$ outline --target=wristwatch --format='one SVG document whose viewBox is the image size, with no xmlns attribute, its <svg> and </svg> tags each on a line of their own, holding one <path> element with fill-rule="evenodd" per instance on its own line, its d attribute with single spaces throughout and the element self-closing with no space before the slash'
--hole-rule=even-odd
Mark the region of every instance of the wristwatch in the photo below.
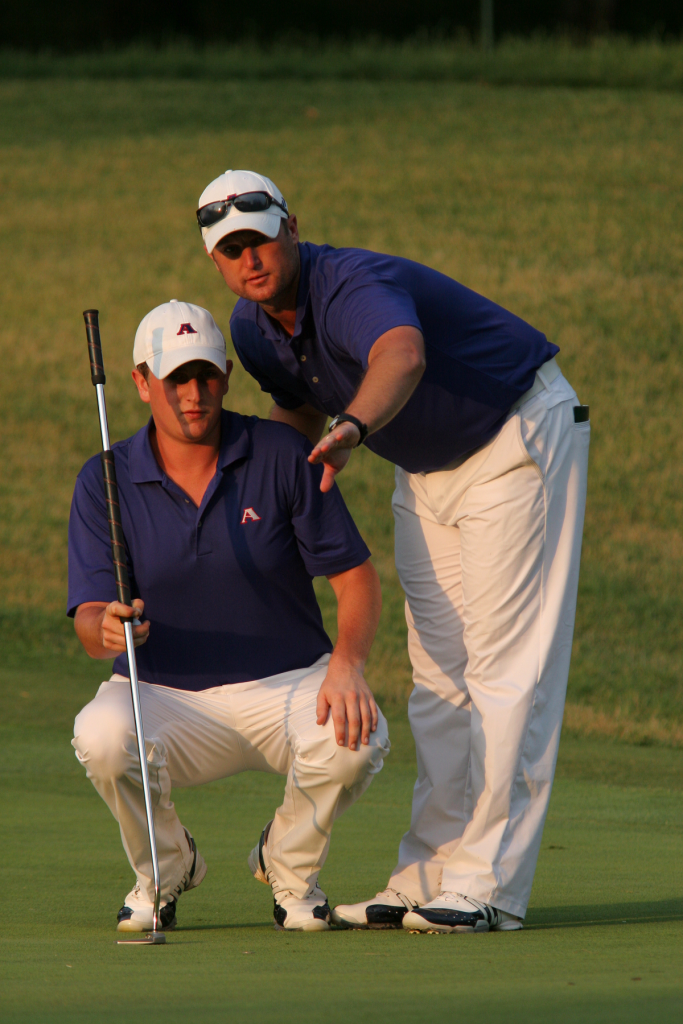
<svg viewBox="0 0 683 1024">
<path fill-rule="evenodd" d="M 341 422 L 350 422 L 356 426 L 360 433 L 360 438 L 358 442 L 354 447 L 360 446 L 368 436 L 368 426 L 352 414 L 342 413 L 334 417 L 329 424 L 328 432 L 334 430 Z"/>
</svg>

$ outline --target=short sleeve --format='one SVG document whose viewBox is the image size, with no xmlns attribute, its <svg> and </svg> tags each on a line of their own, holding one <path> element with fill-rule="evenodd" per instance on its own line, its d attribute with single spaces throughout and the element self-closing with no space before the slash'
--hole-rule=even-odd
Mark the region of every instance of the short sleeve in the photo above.
<svg viewBox="0 0 683 1024">
<path fill-rule="evenodd" d="M 311 448 L 308 444 L 297 459 L 295 488 L 291 509 L 294 532 L 301 556 L 310 576 L 324 576 L 347 571 L 365 562 L 371 554 L 360 534 L 347 508 L 337 485 L 324 494 L 319 490 L 323 471 L 322 466 L 313 466 L 306 460 Z"/>
<path fill-rule="evenodd" d="M 116 584 L 113 569 L 106 505 L 103 486 L 97 489 L 96 474 L 92 472 L 92 464 L 87 464 L 77 479 L 71 506 L 69 525 L 68 554 L 68 595 L 67 614 L 72 617 L 80 604 L 95 601 L 114 601 L 117 596 Z"/>
<path fill-rule="evenodd" d="M 357 273 L 346 279 L 330 300 L 325 311 L 325 331 L 331 342 L 366 367 L 370 350 L 379 337 L 391 329 L 402 326 L 411 326 L 423 331 L 412 296 L 391 278 Z"/>
</svg>

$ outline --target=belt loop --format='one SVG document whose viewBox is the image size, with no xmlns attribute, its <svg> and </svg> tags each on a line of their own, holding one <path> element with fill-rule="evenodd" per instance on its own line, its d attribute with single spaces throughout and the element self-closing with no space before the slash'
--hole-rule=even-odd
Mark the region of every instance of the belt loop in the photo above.
<svg viewBox="0 0 683 1024">
<path fill-rule="evenodd" d="M 543 366 L 537 369 L 536 373 L 542 382 L 546 390 L 550 390 L 550 386 L 543 372 Z"/>
<path fill-rule="evenodd" d="M 550 390 L 550 385 L 561 372 L 559 367 L 556 362 L 554 357 L 553 357 L 540 367 L 536 372 L 546 390 Z"/>
</svg>

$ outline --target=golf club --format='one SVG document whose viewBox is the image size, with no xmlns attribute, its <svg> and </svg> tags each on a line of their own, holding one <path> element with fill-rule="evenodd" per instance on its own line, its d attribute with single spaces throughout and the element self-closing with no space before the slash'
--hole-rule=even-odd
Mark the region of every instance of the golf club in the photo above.
<svg viewBox="0 0 683 1024">
<path fill-rule="evenodd" d="M 92 309 L 84 311 L 92 383 L 96 389 L 102 444 L 101 460 L 118 601 L 132 608 L 129 580 L 126 561 L 125 544 L 120 511 L 114 456 L 111 452 L 104 391 L 105 377 L 100 339 L 98 310 Z M 153 871 L 154 887 L 153 930 L 142 939 L 118 940 L 118 944 L 162 944 L 166 942 L 166 935 L 158 929 L 160 902 L 160 878 L 143 725 L 140 703 L 132 619 L 123 619 L 132 700 Z"/>
</svg>

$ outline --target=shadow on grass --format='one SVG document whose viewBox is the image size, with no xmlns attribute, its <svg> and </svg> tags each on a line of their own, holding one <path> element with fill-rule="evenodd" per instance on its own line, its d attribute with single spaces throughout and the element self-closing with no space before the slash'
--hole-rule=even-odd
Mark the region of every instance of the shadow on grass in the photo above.
<svg viewBox="0 0 683 1024">
<path fill-rule="evenodd" d="M 642 924 L 683 920 L 683 898 L 674 900 L 650 901 L 638 903 L 574 906 L 555 908 L 540 908 L 532 910 L 524 926 L 524 930 L 534 930 L 622 924 Z M 272 920 L 267 922 L 211 924 L 201 924 L 178 927 L 173 934 L 215 930 L 250 930 L 256 928 L 273 928 Z M 343 932 L 347 930 L 333 928 L 331 932 Z"/>
<path fill-rule="evenodd" d="M 262 928 L 273 928 L 273 920 L 266 922 L 210 924 L 185 925 L 177 927 L 173 930 L 173 934 L 189 932 L 213 930 L 232 930 Z"/>
<path fill-rule="evenodd" d="M 683 899 L 631 903 L 534 909 L 525 925 L 525 930 L 619 924 L 636 924 L 683 920 Z"/>
</svg>

